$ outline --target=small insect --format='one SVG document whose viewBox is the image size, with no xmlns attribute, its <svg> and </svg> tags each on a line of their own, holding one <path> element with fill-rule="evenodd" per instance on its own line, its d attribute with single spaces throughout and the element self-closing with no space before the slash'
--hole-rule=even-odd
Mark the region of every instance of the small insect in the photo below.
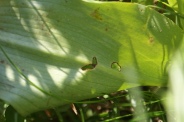
<svg viewBox="0 0 184 122">
<path fill-rule="evenodd" d="M 80 69 L 84 70 L 96 68 L 95 67 L 93 64 L 89 64 L 84 66 Z"/>
<path fill-rule="evenodd" d="M 121 71 L 121 67 L 118 62 L 112 62 L 111 64 L 111 68 L 114 69 L 119 70 L 117 71 Z"/>
<path fill-rule="evenodd" d="M 97 61 L 96 57 L 93 57 L 92 61 L 92 65 L 95 67 L 97 65 Z"/>
<path fill-rule="evenodd" d="M 94 69 L 95 68 L 97 64 L 97 60 L 96 57 L 93 57 L 92 62 L 92 64 L 88 64 L 82 67 L 81 69 L 83 70 Z"/>
</svg>

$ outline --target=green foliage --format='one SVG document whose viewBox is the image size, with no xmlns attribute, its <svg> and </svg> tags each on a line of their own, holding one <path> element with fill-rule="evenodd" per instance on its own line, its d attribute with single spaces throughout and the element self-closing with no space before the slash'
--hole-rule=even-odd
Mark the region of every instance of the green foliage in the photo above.
<svg viewBox="0 0 184 122">
<path fill-rule="evenodd" d="M 70 117 L 75 121 L 116 121 L 129 117 L 131 121 L 147 120 L 151 118 L 159 116 L 162 120 L 166 120 L 166 113 L 161 103 L 161 98 L 152 99 L 153 96 L 149 96 L 153 91 L 148 94 L 148 100 L 146 99 L 146 95 L 141 93 L 142 89 L 130 90 L 136 86 L 166 86 L 170 76 L 172 83 L 177 76 L 172 70 L 183 73 L 179 70 L 183 63 L 182 57 L 183 53 L 183 35 L 183 17 L 184 13 L 183 6 L 183 1 L 154 1 L 144 0 L 130 1 L 141 3 L 104 2 L 85 0 L 87 1 L 75 0 L 67 1 L 69 0 L 35 1 L 28 1 L 18 0 L 12 1 L 2 0 L 0 3 L 0 84 L 0 98 L 10 104 L 21 114 L 25 116 L 33 112 L 50 108 L 55 108 L 52 112 L 45 110 L 45 113 L 48 118 L 55 116 L 61 122 L 65 120 L 69 115 L 62 116 L 63 108 L 59 109 L 54 107 L 74 103 L 73 112 L 75 107 L 78 112 L 77 118 L 73 113 Z M 107 112 L 95 110 L 89 107 L 83 107 L 91 101 L 77 102 L 78 101 L 103 95 L 101 94 L 107 94 L 108 98 L 103 98 L 92 100 L 92 102 L 104 100 L 113 102 L 104 108 L 108 111 Z M 129 102 L 125 104 L 134 109 L 134 112 L 122 115 L 120 111 L 124 107 L 116 96 L 108 94 L 116 91 L 128 89 Z M 6 111 L 6 121 L 23 121 L 23 118 L 10 106 Z M 133 106 L 132 100 L 134 100 L 137 106 Z M 10 117 L 15 114 L 19 118 Z M 158 103 L 160 105 L 153 105 L 152 102 Z M 93 112 L 88 116 L 88 110 Z M 171 59 L 175 53 L 175 60 Z M 168 78 L 168 70 L 171 72 Z M 99 102 L 98 106 L 103 107 Z M 140 103 L 140 98 L 144 100 Z M 51 116 L 47 113 L 53 113 Z M 172 101 L 169 105 L 173 105 Z M 178 118 L 182 117 L 182 113 Z M 30 118 L 34 117 L 31 114 Z"/>
</svg>

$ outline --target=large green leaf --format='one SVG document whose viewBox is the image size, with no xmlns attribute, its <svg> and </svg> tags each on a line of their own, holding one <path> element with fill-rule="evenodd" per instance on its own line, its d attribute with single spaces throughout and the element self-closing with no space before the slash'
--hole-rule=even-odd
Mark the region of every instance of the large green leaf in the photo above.
<svg viewBox="0 0 184 122">
<path fill-rule="evenodd" d="M 140 85 L 152 85 L 160 86 L 165 84 L 167 80 L 166 67 L 169 63 L 169 59 L 174 49 L 178 47 L 182 38 L 182 32 L 173 22 L 153 10 L 142 5 L 116 2 L 105 3 L 97 2 L 91 2 L 76 0 L 33 0 L 1 0 L 0 3 L 0 82 L 0 98 L 14 106 L 22 115 L 26 115 L 32 112 L 85 99 L 98 96 L 104 93 L 108 93 Z M 116 64 L 120 68 L 113 68 L 112 65 Z M 96 56 L 97 62 L 93 60 Z"/>
</svg>

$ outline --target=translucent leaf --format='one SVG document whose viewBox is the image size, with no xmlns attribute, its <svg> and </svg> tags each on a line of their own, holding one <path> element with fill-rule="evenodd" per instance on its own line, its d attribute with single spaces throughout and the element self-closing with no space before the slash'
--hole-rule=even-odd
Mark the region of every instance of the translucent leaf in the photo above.
<svg viewBox="0 0 184 122">
<path fill-rule="evenodd" d="M 36 0 L 32 1 L 18 0 L 1 0 L 0 3 L 0 82 L 0 98 L 9 103 L 20 113 L 24 115 L 40 110 L 66 104 L 112 92 L 140 85 L 154 85 L 158 86 L 165 85 L 167 78 L 166 72 L 170 57 L 175 49 L 179 46 L 182 38 L 182 31 L 171 21 L 153 10 L 142 5 L 129 3 L 113 2 L 89 2 L 77 0 Z M 90 64 L 94 64 L 93 57 L 97 57 L 98 63 L 94 69 L 82 71 L 81 67 Z M 111 68 L 112 62 L 117 62 L 121 67 L 121 71 Z"/>
<path fill-rule="evenodd" d="M 172 59 L 172 61 L 171 65 L 169 69 L 169 73 L 170 81 L 169 83 L 168 98 L 166 102 L 167 107 L 168 111 L 168 118 L 169 122 L 176 121 L 178 121 L 179 122 L 184 120 L 184 104 L 183 106 L 184 98 L 181 96 L 183 96 L 184 82 L 184 54 L 183 52 L 184 48 L 184 44 L 182 44 L 182 45 L 176 52 Z M 170 111 L 171 110 L 173 111 Z"/>
</svg>

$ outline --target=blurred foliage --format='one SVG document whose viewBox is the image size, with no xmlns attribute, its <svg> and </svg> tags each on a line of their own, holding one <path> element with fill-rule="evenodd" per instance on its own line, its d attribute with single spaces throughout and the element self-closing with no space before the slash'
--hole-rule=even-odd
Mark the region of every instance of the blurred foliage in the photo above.
<svg viewBox="0 0 184 122">
<path fill-rule="evenodd" d="M 80 102 L 82 103 L 76 103 L 69 105 L 62 106 L 34 113 L 24 118 L 22 117 L 10 106 L 7 108 L 5 114 L 6 118 L 6 122 L 24 122 L 24 119 L 28 122 L 79 122 L 83 121 L 88 122 L 111 121 L 113 122 L 142 121 L 150 121 L 154 122 L 161 121 L 161 120 L 165 121 L 167 120 L 165 111 L 162 104 L 164 98 L 161 98 L 161 94 L 167 89 L 165 88 L 151 87 L 145 86 L 143 87 L 139 87 L 133 88 L 126 90 L 120 91 L 113 93 L 100 96 L 96 98 L 90 99 L 83 101 Z M 136 98 L 137 94 L 134 93 L 141 93 L 143 97 Z M 141 110 L 137 111 L 136 110 L 139 106 L 145 107 Z M 134 117 L 135 113 L 136 114 L 140 115 L 138 117 Z M 147 120 L 145 120 L 144 116 L 147 116 Z"/>
</svg>

